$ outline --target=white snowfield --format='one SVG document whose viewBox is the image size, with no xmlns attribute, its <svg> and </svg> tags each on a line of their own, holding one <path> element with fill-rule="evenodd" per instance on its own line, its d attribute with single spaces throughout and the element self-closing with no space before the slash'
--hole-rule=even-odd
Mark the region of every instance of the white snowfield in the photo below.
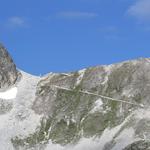
<svg viewBox="0 0 150 150">
<path fill-rule="evenodd" d="M 18 89 L 16 88 L 18 87 L 14 87 L 6 91 L 2 92 L 0 92 L 0 99 L 7 99 L 5 100 L 15 99 L 17 94 Z"/>
<path fill-rule="evenodd" d="M 17 136 L 21 138 L 23 138 L 27 136 L 32 133 L 34 133 L 37 127 L 40 123 L 40 120 L 41 116 L 34 113 L 34 112 L 31 108 L 34 100 L 35 98 L 35 94 L 38 81 L 39 83 L 40 77 L 33 76 L 24 72 L 21 71 L 22 75 L 22 78 L 19 83 L 16 84 L 15 87 L 3 92 L 0 92 L 0 98 L 7 102 L 12 102 L 12 109 L 6 113 L 0 115 L 0 150 L 15 150 L 12 144 L 11 139 Z"/>
</svg>

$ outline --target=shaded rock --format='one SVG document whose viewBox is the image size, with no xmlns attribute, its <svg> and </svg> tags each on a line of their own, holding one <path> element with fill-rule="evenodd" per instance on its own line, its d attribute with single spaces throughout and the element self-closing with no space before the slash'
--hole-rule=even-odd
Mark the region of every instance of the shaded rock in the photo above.
<svg viewBox="0 0 150 150">
<path fill-rule="evenodd" d="M 143 140 L 142 142 L 142 140 L 140 141 L 135 142 L 128 146 L 124 149 L 122 150 L 150 150 L 150 142 L 146 141 Z"/>
<path fill-rule="evenodd" d="M 16 66 L 13 61 L 8 52 L 1 44 L 0 47 L 0 89 L 7 88 L 15 83 L 18 77 L 18 72 L 16 68 Z"/>
</svg>

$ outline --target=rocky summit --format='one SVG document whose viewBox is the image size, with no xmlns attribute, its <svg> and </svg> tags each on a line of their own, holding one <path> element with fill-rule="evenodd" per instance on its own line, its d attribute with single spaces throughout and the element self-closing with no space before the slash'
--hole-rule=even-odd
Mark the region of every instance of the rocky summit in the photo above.
<svg viewBox="0 0 150 150">
<path fill-rule="evenodd" d="M 4 47 L 0 45 L 0 85 L 3 90 L 0 93 L 0 150 L 84 150 L 150 150 L 150 66 L 150 58 L 142 58 L 134 60 L 106 66 L 105 65 L 93 67 L 74 72 L 66 73 L 50 73 L 40 77 L 31 75 L 20 70 L 17 70 L 10 56 Z"/>
<path fill-rule="evenodd" d="M 14 64 L 12 59 L 5 48 L 0 44 L 0 88 L 7 88 L 15 83 L 18 77 L 18 70 L 17 72 L 16 68 L 15 64 Z"/>
</svg>

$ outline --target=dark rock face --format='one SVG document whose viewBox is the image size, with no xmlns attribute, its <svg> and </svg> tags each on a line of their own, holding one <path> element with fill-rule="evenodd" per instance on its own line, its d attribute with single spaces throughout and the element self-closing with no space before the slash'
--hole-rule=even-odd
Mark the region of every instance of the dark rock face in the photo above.
<svg viewBox="0 0 150 150">
<path fill-rule="evenodd" d="M 142 140 L 144 141 L 138 141 L 126 147 L 124 150 L 149 150 L 150 148 L 150 142 L 146 141 Z"/>
<path fill-rule="evenodd" d="M 1 45 L 0 46 L 0 89 L 7 88 L 15 83 L 18 77 L 18 72 L 14 63 L 13 62 L 13 61 L 6 49 Z"/>
</svg>

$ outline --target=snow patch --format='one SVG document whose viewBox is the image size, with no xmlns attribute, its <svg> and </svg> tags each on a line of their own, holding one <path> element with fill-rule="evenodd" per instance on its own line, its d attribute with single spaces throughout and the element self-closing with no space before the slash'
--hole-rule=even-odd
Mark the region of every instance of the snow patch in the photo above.
<svg viewBox="0 0 150 150">
<path fill-rule="evenodd" d="M 103 103 L 101 98 L 97 100 L 96 100 L 94 104 L 94 108 L 89 112 L 92 113 L 93 113 L 97 111 L 103 110 L 103 106 L 102 108 Z"/>
<path fill-rule="evenodd" d="M 78 72 L 79 76 L 77 79 L 76 84 L 76 86 L 78 86 L 82 80 L 85 73 L 86 69 L 83 69 Z"/>
<path fill-rule="evenodd" d="M 17 87 L 14 87 L 6 91 L 2 92 L 0 92 L 0 98 L 2 99 L 6 99 L 7 100 L 16 98 L 17 92 L 18 91 Z"/>
<path fill-rule="evenodd" d="M 105 79 L 104 80 L 101 84 L 103 84 L 103 85 L 107 83 L 109 78 L 108 78 L 111 72 L 112 66 L 113 65 L 108 65 L 110 66 L 104 66 L 105 71 L 107 75 L 105 75 Z"/>
</svg>

